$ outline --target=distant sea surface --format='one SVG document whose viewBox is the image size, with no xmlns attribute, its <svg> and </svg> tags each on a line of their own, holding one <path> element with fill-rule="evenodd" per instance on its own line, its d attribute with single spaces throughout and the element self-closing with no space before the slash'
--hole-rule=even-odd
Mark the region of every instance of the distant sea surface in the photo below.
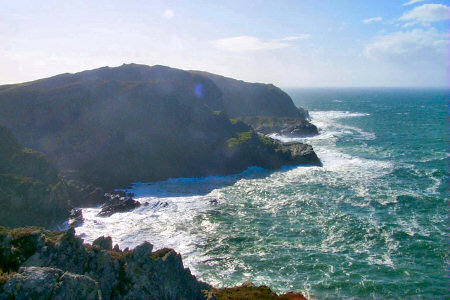
<svg viewBox="0 0 450 300">
<path fill-rule="evenodd" d="M 358 298 L 445 298 L 450 296 L 450 261 L 448 168 L 449 164 L 449 89 L 420 89 L 369 88 L 365 89 L 292 89 L 287 91 L 297 105 L 309 110 L 312 122 L 321 130 L 318 136 L 294 140 L 312 144 L 324 167 L 296 166 L 273 172 L 253 167 L 238 175 L 175 179 L 154 183 L 137 183 L 132 189 L 138 200 L 150 204 L 128 213 L 118 213 L 108 218 L 95 217 L 99 209 L 84 209 L 85 223 L 76 230 L 89 242 L 101 235 L 110 235 L 121 248 L 134 247 L 147 239 L 157 248 L 170 247 L 181 252 L 185 264 L 200 279 L 219 287 L 236 285 L 248 280 L 258 284 L 266 284 L 277 292 L 298 291 L 313 299 Z M 293 139 L 275 136 L 285 142 Z"/>
</svg>

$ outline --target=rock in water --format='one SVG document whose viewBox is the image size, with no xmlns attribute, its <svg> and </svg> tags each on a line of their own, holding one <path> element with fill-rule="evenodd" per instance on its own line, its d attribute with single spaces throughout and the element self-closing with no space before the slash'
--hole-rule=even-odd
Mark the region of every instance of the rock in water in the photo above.
<svg viewBox="0 0 450 300">
<path fill-rule="evenodd" d="M 77 227 L 81 225 L 84 221 L 84 218 L 82 213 L 82 209 L 79 209 L 75 208 L 70 211 L 69 222 L 69 227 Z"/>
<path fill-rule="evenodd" d="M 106 217 L 110 216 L 115 213 L 120 212 L 124 212 L 135 209 L 135 208 L 140 207 L 140 203 L 132 198 L 122 191 L 117 191 L 119 192 L 107 193 L 105 194 L 106 202 L 102 205 L 101 210 L 98 214 L 98 216 Z"/>
<path fill-rule="evenodd" d="M 291 142 L 287 143 L 281 143 L 281 149 L 287 153 L 292 156 L 292 160 L 296 161 L 298 165 L 299 164 L 322 166 L 321 162 L 314 151 L 311 145 L 304 144 L 299 142 Z"/>
</svg>

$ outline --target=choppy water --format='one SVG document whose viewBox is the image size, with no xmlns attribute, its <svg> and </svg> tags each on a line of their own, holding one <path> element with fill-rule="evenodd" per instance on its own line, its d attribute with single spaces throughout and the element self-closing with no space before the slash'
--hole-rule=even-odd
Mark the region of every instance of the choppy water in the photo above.
<svg viewBox="0 0 450 300">
<path fill-rule="evenodd" d="M 358 89 L 288 90 L 298 106 L 309 108 L 313 123 L 320 127 L 320 135 L 299 140 L 312 144 L 323 163 L 323 167 L 293 167 L 273 172 L 254 167 L 239 175 L 171 180 L 149 184 L 137 183 L 133 190 L 139 201 L 151 203 L 132 212 L 116 214 L 108 218 L 96 218 L 97 209 L 84 209 L 85 223 L 76 230 L 89 242 L 101 235 L 111 235 L 122 248 L 135 246 L 147 239 L 158 248 L 171 247 L 182 253 L 184 262 L 200 279 L 220 287 L 239 284 L 246 280 L 268 285 L 277 292 L 299 291 L 313 299 L 338 298 L 442 298 L 450 296 L 448 206 L 448 108 L 449 92 L 442 90 Z"/>
</svg>

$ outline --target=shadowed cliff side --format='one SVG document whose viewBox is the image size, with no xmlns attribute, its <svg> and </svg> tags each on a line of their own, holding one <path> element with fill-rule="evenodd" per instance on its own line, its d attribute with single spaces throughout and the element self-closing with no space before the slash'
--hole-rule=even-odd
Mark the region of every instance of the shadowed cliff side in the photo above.
<svg viewBox="0 0 450 300">
<path fill-rule="evenodd" d="M 69 193 L 66 184 L 59 176 L 57 171 L 43 154 L 30 149 L 22 148 L 15 140 L 10 131 L 5 128 L 0 126 L 0 225 L 7 226 L 18 226 L 31 225 L 50 226 L 58 224 L 68 217 L 69 213 Z"/>
</svg>

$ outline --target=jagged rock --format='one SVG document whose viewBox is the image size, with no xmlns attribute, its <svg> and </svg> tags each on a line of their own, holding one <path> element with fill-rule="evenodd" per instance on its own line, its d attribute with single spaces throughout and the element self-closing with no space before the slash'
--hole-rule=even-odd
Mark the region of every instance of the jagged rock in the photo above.
<svg viewBox="0 0 450 300">
<path fill-rule="evenodd" d="M 308 122 L 309 121 L 302 120 L 293 125 L 289 125 L 279 131 L 280 134 L 285 136 L 292 137 L 302 137 L 307 136 L 314 135 L 318 134 L 318 130 L 316 126 Z"/>
<path fill-rule="evenodd" d="M 310 165 L 323 166 L 319 158 L 318 158 L 311 145 L 309 145 L 297 142 L 291 142 L 287 143 L 282 143 L 281 146 L 282 151 L 291 155 L 292 160 L 297 162 L 299 164 L 305 164 Z"/>
<path fill-rule="evenodd" d="M 138 261 L 146 260 L 151 254 L 153 249 L 153 245 L 147 241 L 142 244 L 136 247 L 133 252 L 133 257 Z"/>
<path fill-rule="evenodd" d="M 101 299 L 101 293 L 96 282 L 91 277 L 69 273 L 56 268 L 42 267 L 26 267 L 19 269 L 19 273 L 16 274 L 5 283 L 0 294 L 0 298 L 11 299 L 62 299 Z"/>
<path fill-rule="evenodd" d="M 102 205 L 101 210 L 98 214 L 98 216 L 106 217 L 118 212 L 123 212 L 135 209 L 135 208 L 140 207 L 140 203 L 132 198 L 122 191 L 116 191 L 118 192 L 108 193 L 105 194 L 106 202 Z"/>
<path fill-rule="evenodd" d="M 62 293 L 70 287 L 74 287 L 78 279 L 86 279 L 75 277 L 84 275 L 98 283 L 98 288 L 101 292 L 104 299 L 204 299 L 205 295 L 202 290 L 210 291 L 210 286 L 197 280 L 183 265 L 180 255 L 169 249 L 153 251 L 153 247 L 150 243 L 146 242 L 130 251 L 117 249 L 113 251 L 104 249 L 98 245 L 109 244 L 105 246 L 110 249 L 110 237 L 99 238 L 95 246 L 83 244 L 81 239 L 75 235 L 73 228 L 65 232 L 53 233 L 41 229 L 25 230 L 23 232 L 0 230 L 0 243 L 1 248 L 0 267 L 9 266 L 5 271 L 12 272 L 17 271 L 20 266 L 29 267 L 49 268 L 61 271 L 43 272 L 47 274 L 43 278 L 51 284 L 57 282 L 66 284 L 60 295 L 69 295 Z M 77 274 L 64 281 L 61 272 Z M 10 278 L 4 286 L 14 286 Z M 20 275 L 24 282 L 31 278 Z M 5 256 L 1 253 L 16 253 L 13 255 Z M 42 274 L 42 270 L 36 273 Z M 55 274 L 52 278 L 50 274 Z"/>
<path fill-rule="evenodd" d="M 112 238 L 108 236 L 109 237 L 100 236 L 102 237 L 100 237 L 93 241 L 92 245 L 94 246 L 98 246 L 100 248 L 104 250 L 112 250 Z"/>
<path fill-rule="evenodd" d="M 82 209 L 77 209 L 75 208 L 70 211 L 70 212 L 68 224 L 69 224 L 69 227 L 77 227 L 81 225 L 84 221 L 84 218 L 82 213 Z"/>
</svg>

